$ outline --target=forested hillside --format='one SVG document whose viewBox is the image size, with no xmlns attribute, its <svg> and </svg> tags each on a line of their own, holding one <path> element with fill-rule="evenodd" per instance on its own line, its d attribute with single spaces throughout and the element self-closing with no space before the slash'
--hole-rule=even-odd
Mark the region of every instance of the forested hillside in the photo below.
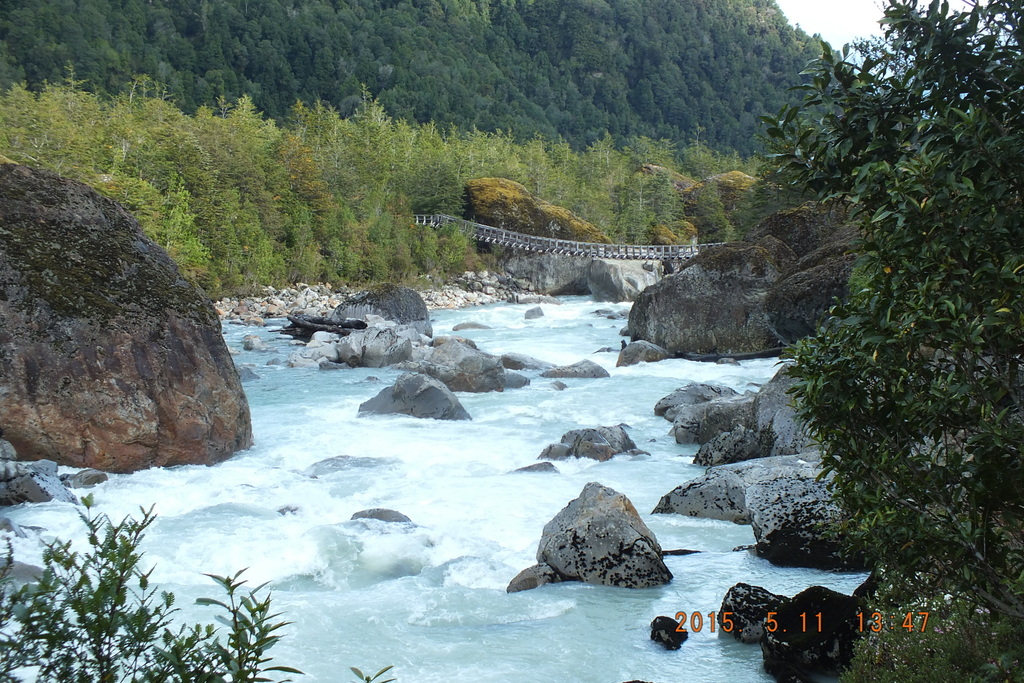
<svg viewBox="0 0 1024 683">
<path fill-rule="evenodd" d="M 620 143 L 639 136 L 685 141 L 699 139 L 722 151 L 754 152 L 757 116 L 775 111 L 793 96 L 785 90 L 797 82 L 803 64 L 816 55 L 816 42 L 789 26 L 773 0 L 351 0 L 2 0 L 0 8 L 0 91 L 23 81 L 33 90 L 71 78 L 87 89 L 110 95 L 128 90 L 136 75 L 145 74 L 167 87 L 166 93 L 186 114 L 249 94 L 256 108 L 280 122 L 297 101 L 330 103 L 344 116 L 352 114 L 363 99 L 363 87 L 396 119 L 486 131 L 508 131 L 521 141 L 539 134 L 550 140 L 565 139 L 578 151 L 609 133 Z"/>
<path fill-rule="evenodd" d="M 48 168 L 91 185 L 133 210 L 147 233 L 165 247 L 190 277 L 214 295 L 285 282 L 408 280 L 426 272 L 443 275 L 480 264 L 462 233 L 412 226 L 411 212 L 462 214 L 467 179 L 500 176 L 525 184 L 532 193 L 576 212 L 619 241 L 650 242 L 667 227 L 686 235 L 685 221 L 742 232 L 740 210 L 733 217 L 712 192 L 688 210 L 675 186 L 694 183 L 671 168 L 702 178 L 739 167 L 740 160 L 694 144 L 681 149 L 642 137 L 620 150 L 608 135 L 576 153 L 567 143 L 535 139 L 520 144 L 508 134 L 438 129 L 434 124 L 413 124 L 388 116 L 378 101 L 366 100 L 346 119 L 325 105 L 296 105 L 280 124 L 258 112 L 248 97 L 215 110 L 203 107 L 190 116 L 140 82 L 131 91 L 108 99 L 71 85 L 48 86 L 36 95 L 17 85 L 0 96 L 0 154 L 16 162 Z M 752 204 L 755 215 L 770 209 Z"/>
</svg>

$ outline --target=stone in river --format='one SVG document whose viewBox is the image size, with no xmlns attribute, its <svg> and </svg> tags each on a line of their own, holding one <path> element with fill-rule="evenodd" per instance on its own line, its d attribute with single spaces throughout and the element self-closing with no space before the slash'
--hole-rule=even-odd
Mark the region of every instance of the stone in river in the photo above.
<svg viewBox="0 0 1024 683">
<path fill-rule="evenodd" d="M 453 393 L 440 381 L 431 377 L 415 373 L 406 373 L 401 375 L 393 386 L 385 388 L 375 397 L 361 404 L 359 408 L 359 416 L 370 414 L 404 414 L 419 418 L 427 418 L 449 420 L 471 420 L 470 416 Z"/>
</svg>

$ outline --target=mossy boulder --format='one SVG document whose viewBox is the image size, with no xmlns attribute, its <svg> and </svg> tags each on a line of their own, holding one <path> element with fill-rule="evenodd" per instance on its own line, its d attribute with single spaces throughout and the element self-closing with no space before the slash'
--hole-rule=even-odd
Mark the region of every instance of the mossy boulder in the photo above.
<svg viewBox="0 0 1024 683">
<path fill-rule="evenodd" d="M 631 311 L 629 328 L 634 340 L 642 339 L 660 345 L 673 353 L 716 354 L 766 351 L 795 341 L 812 333 L 836 299 L 843 299 L 848 294 L 848 282 L 855 257 L 850 248 L 857 235 L 856 228 L 847 222 L 844 210 L 809 204 L 770 215 L 748 233 L 748 241 L 703 248 L 699 256 L 685 263 L 679 272 L 644 290 Z M 735 182 L 742 185 L 742 178 L 734 177 Z"/>
<path fill-rule="evenodd" d="M 769 250 L 753 245 L 736 243 L 703 249 L 699 255 L 686 263 L 681 270 L 642 291 L 630 312 L 628 328 L 633 341 L 646 340 L 664 348 L 672 354 L 723 354 L 757 352 L 779 346 L 779 340 L 769 326 L 763 304 L 764 297 L 781 273 Z"/>
<path fill-rule="evenodd" d="M 202 292 L 183 279 L 167 253 L 143 235 L 136 220 L 120 205 L 80 183 L 15 164 L 1 164 L 0 169 L 0 426 L 23 460 L 49 459 L 65 465 L 124 473 L 152 466 L 215 463 L 252 444 L 249 408 L 213 306 Z"/>
<path fill-rule="evenodd" d="M 840 206 L 831 204 L 821 205 L 809 202 L 800 206 L 769 215 L 752 228 L 745 237 L 746 241 L 757 242 L 764 237 L 770 236 L 778 239 L 791 248 L 798 258 L 803 258 L 829 243 L 835 243 L 836 232 L 841 232 L 840 240 L 848 244 L 849 238 L 848 232 L 842 228 L 847 224 L 846 211 Z"/>
<path fill-rule="evenodd" d="M 649 227 L 645 233 L 645 240 L 647 244 L 658 245 L 677 245 L 690 243 L 691 239 L 697 236 L 697 229 L 691 222 L 683 220 L 673 222 L 671 226 L 664 224 L 656 224 Z"/>
<path fill-rule="evenodd" d="M 421 334 L 432 335 L 432 327 L 428 310 L 424 301 L 418 292 L 410 288 L 390 283 L 382 283 L 347 298 L 332 313 L 330 318 L 338 323 L 351 318 L 363 318 L 368 314 L 377 315 L 400 324 L 413 326 Z"/>
<path fill-rule="evenodd" d="M 487 225 L 525 234 L 557 239 L 596 243 L 612 243 L 611 239 L 592 224 L 580 218 L 566 208 L 551 204 L 535 196 L 519 183 L 503 178 L 479 178 L 466 182 L 466 191 L 469 219 Z"/>
</svg>

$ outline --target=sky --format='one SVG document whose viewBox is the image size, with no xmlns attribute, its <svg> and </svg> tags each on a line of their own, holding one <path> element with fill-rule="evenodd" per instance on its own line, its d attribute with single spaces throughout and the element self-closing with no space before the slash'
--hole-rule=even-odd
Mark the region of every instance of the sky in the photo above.
<svg viewBox="0 0 1024 683">
<path fill-rule="evenodd" d="M 818 33 L 834 47 L 840 47 L 855 38 L 881 34 L 881 29 L 877 23 L 882 16 L 882 7 L 884 3 L 880 0 L 775 0 L 792 25 L 799 25 L 805 32 L 812 35 Z"/>
</svg>

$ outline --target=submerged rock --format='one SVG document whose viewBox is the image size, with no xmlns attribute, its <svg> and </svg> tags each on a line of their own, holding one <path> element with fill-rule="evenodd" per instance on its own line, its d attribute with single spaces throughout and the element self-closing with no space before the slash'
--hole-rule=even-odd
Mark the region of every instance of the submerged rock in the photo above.
<svg viewBox="0 0 1024 683">
<path fill-rule="evenodd" d="M 351 516 L 350 520 L 365 519 L 372 519 L 390 523 L 412 523 L 411 519 L 402 513 L 391 509 L 383 508 L 373 508 L 356 512 Z"/>
<path fill-rule="evenodd" d="M 540 376 L 548 378 L 606 378 L 611 376 L 603 367 L 592 361 L 585 359 L 567 366 L 560 366 L 549 369 L 543 372 Z"/>
<path fill-rule="evenodd" d="M 623 453 L 636 454 L 641 453 L 622 425 L 572 430 L 563 435 L 558 444 L 552 444 L 545 448 L 538 459 L 588 458 L 601 462 L 609 460 L 615 455 Z"/>
<path fill-rule="evenodd" d="M 48 172 L 17 165 L 0 165 L 0 418 L 7 437 L 24 460 L 50 459 L 64 465 L 124 473 L 154 466 L 216 463 L 253 444 L 249 408 L 213 306 L 203 293 L 185 280 L 165 251 L 142 234 L 137 222 L 123 207 L 82 184 Z"/>
</svg>

